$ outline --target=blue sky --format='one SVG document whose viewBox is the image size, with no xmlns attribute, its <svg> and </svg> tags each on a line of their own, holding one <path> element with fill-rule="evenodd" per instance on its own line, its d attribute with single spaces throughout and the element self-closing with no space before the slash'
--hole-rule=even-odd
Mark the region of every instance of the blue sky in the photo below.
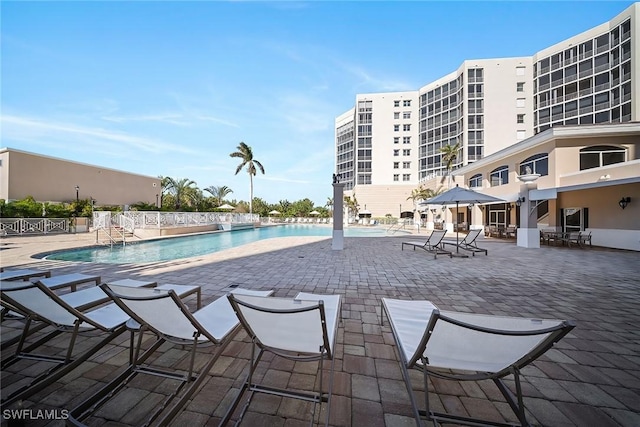
<svg viewBox="0 0 640 427">
<path fill-rule="evenodd" d="M 254 195 L 270 203 L 307 197 L 322 206 L 332 194 L 331 177 L 334 170 L 334 118 L 353 107 L 356 94 L 416 89 L 457 69 L 465 59 L 526 56 L 611 19 L 633 2 L 553 2 L 397 2 L 329 2 L 211 2 L 203 1 L 181 2 L 25 2 L 1 1 L 1 146 L 146 175 L 194 179 L 200 188 L 225 185 L 233 189 L 232 198 L 249 200 L 249 180 L 246 171 L 233 175 L 239 160 L 229 157 L 241 140 L 250 145 L 267 172 L 254 178 Z"/>
</svg>

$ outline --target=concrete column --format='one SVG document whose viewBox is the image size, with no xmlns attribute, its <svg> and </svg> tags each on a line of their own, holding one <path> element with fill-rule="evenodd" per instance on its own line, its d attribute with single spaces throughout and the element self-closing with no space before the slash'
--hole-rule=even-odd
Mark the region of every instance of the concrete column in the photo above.
<svg viewBox="0 0 640 427">
<path fill-rule="evenodd" d="M 521 203 L 520 210 L 520 226 L 517 231 L 517 246 L 528 248 L 540 248 L 540 234 L 537 225 L 537 214 L 536 210 L 531 208 L 536 205 L 529 200 L 529 190 L 536 189 L 538 185 L 534 182 L 521 184 L 518 197 L 520 198 L 524 197 L 524 201 Z"/>
<path fill-rule="evenodd" d="M 344 230 L 343 226 L 344 198 L 344 183 L 333 183 L 333 223 L 332 246 L 332 250 L 344 250 Z"/>
</svg>

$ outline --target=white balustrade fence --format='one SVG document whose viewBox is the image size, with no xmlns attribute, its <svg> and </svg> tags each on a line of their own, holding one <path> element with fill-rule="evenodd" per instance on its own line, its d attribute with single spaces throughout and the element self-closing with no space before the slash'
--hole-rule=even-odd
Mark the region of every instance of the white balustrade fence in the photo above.
<svg viewBox="0 0 640 427">
<path fill-rule="evenodd" d="M 138 229 L 144 229 L 170 227 L 183 227 L 202 226 L 220 224 L 238 224 L 255 223 L 260 221 L 260 216 L 256 214 L 222 213 L 220 212 L 168 212 L 146 211 L 128 211 L 117 215 L 125 219 L 123 221 L 129 223 L 129 226 Z M 128 227 L 122 222 L 119 225 L 126 229 Z"/>
<path fill-rule="evenodd" d="M 222 213 L 218 212 L 168 212 L 146 211 L 129 211 L 122 213 L 114 214 L 108 211 L 94 211 L 93 218 L 93 229 L 108 228 L 114 225 L 133 233 L 135 229 L 157 229 L 165 227 L 188 227 L 221 224 L 245 224 L 256 223 L 260 221 L 260 216 L 256 214 Z M 68 233 L 73 231 L 68 218 L 0 218 L 0 236 L 35 234 Z"/>
<path fill-rule="evenodd" d="M 0 221 L 0 235 L 3 236 L 18 235 L 66 233 L 70 232 L 70 220 L 67 218 L 2 218 Z"/>
</svg>

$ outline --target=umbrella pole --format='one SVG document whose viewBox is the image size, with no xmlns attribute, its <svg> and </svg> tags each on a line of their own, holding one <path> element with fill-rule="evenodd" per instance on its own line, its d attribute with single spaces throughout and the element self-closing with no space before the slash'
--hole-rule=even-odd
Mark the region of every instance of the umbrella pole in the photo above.
<svg viewBox="0 0 640 427">
<path fill-rule="evenodd" d="M 456 201 L 456 223 L 455 221 L 456 227 L 456 253 L 459 253 L 459 226 L 457 222 L 458 216 L 458 201 Z"/>
</svg>

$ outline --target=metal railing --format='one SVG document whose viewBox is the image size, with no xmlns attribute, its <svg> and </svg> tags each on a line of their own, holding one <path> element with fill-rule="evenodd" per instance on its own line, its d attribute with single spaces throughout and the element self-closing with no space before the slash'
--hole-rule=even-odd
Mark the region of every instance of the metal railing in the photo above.
<svg viewBox="0 0 640 427">
<path fill-rule="evenodd" d="M 67 218 L 2 218 L 0 221 L 0 236 L 21 235 L 51 234 L 68 233 L 70 232 L 70 220 Z"/>
</svg>

